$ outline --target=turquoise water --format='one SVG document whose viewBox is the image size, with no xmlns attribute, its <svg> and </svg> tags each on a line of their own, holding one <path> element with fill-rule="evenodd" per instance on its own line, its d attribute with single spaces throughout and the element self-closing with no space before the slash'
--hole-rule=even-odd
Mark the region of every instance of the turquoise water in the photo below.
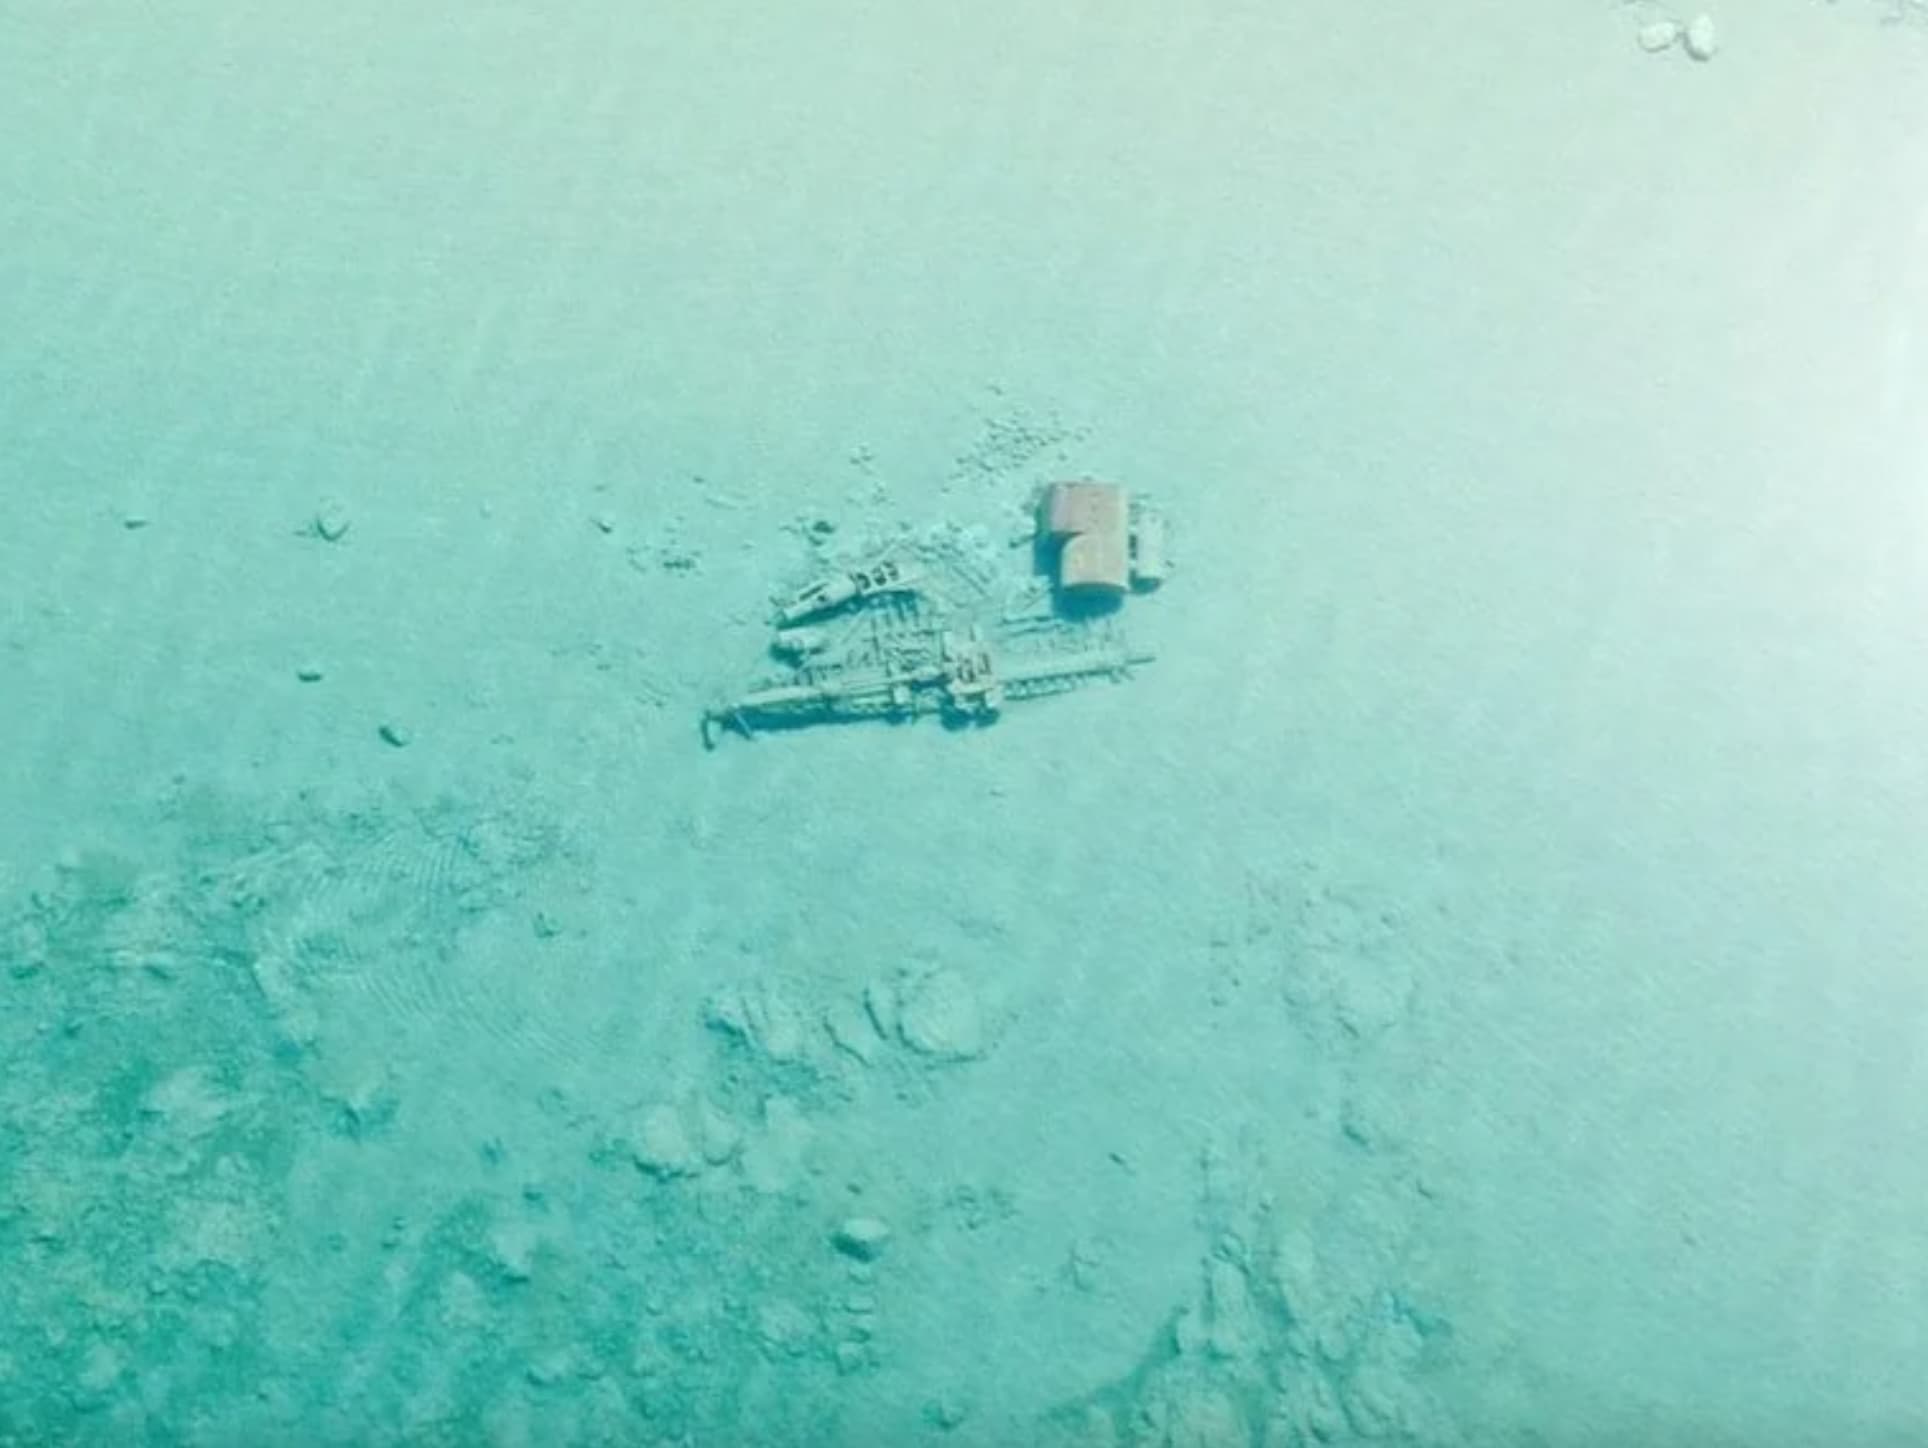
<svg viewBox="0 0 1928 1448">
<path fill-rule="evenodd" d="M 1658 5 L 877 4 L 142 6 L 6 2 L 0 24 L 0 1444 L 1894 1445 L 1928 1442 L 1928 839 L 1928 34 L 1918 5 L 1774 0 L 1716 10 L 1718 54 L 1641 49 Z M 770 599 L 898 540 L 993 590 L 1028 586 L 1036 489 L 1073 477 L 1113 478 L 1170 516 L 1175 572 L 1114 618 L 1154 663 L 968 727 L 854 722 L 701 742 L 702 711 L 767 676 Z"/>
</svg>

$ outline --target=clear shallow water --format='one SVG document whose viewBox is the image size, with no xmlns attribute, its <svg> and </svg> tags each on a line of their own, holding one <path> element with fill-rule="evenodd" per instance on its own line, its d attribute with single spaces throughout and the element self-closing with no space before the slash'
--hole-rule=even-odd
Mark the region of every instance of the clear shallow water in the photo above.
<svg viewBox="0 0 1928 1448">
<path fill-rule="evenodd" d="M 1910 1443 L 1928 1432 L 1918 1368 L 1923 1316 L 1924 704 L 1923 32 L 1873 6 L 1779 3 L 1728 15 L 1713 62 L 1640 52 L 1641 7 L 1492 4 L 1399 17 L 1292 6 L 805 10 L 285 12 L 0 13 L 0 499 L 0 916 L 0 1435 L 21 1443 Z M 1179 571 L 1125 617 L 1158 662 L 1127 682 L 1015 708 L 991 730 L 850 726 L 700 748 L 699 711 L 757 674 L 768 595 L 901 526 L 961 528 L 998 566 L 1039 482 L 1084 473 L 1153 491 L 1175 519 Z"/>
</svg>

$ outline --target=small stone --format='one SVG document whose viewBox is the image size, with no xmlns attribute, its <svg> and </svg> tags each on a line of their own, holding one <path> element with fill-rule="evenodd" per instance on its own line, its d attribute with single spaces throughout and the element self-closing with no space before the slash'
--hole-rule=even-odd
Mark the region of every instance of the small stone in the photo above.
<svg viewBox="0 0 1928 1448">
<path fill-rule="evenodd" d="M 724 1165 L 737 1156 L 743 1147 L 743 1132 L 736 1122 L 712 1102 L 703 1099 L 696 1108 L 696 1134 L 702 1156 L 706 1162 L 714 1166 Z"/>
<path fill-rule="evenodd" d="M 929 1401 L 924 1406 L 923 1415 L 927 1423 L 943 1431 L 951 1431 L 962 1425 L 968 1415 L 965 1407 L 958 1399 L 946 1396 Z"/>
<path fill-rule="evenodd" d="M 1719 43 L 1715 24 L 1711 16 L 1703 13 L 1695 17 L 1687 26 L 1684 33 L 1684 45 L 1689 56 L 1696 61 L 1703 62 L 1711 60 L 1717 52 Z"/>
<path fill-rule="evenodd" d="M 122 517 L 122 526 L 129 531 L 136 531 L 146 528 L 150 521 L 145 515 L 135 512 L 130 512 Z"/>
<path fill-rule="evenodd" d="M 1637 33 L 1637 40 L 1641 49 L 1649 53 L 1659 53 L 1669 49 L 1679 42 L 1683 34 L 1683 27 L 1678 20 L 1664 19 L 1650 22 L 1640 27 Z"/>
<path fill-rule="evenodd" d="M 981 1055 L 984 1046 L 981 1014 L 974 992 L 963 976 L 949 969 L 938 969 L 916 982 L 906 994 L 901 1007 L 898 1029 L 904 1043 L 920 1054 L 941 1059 L 962 1060 Z"/>
<path fill-rule="evenodd" d="M 1222 1360 L 1252 1359 L 1262 1351 L 1264 1344 L 1264 1327 L 1244 1273 L 1236 1263 L 1215 1257 L 1208 1266 L 1207 1303 L 1209 1310 L 1205 1345 L 1212 1356 Z"/>
<path fill-rule="evenodd" d="M 865 1009 L 877 1032 L 887 1039 L 895 1037 L 898 1027 L 898 1003 L 895 991 L 888 981 L 873 982 L 866 988 L 864 996 Z"/>
<path fill-rule="evenodd" d="M 1171 1349 L 1181 1358 L 1193 1358 L 1201 1355 L 1207 1340 L 1207 1333 L 1202 1314 L 1195 1304 L 1182 1309 L 1172 1321 Z"/>
<path fill-rule="evenodd" d="M 406 748 L 412 742 L 412 735 L 405 727 L 391 722 L 386 722 L 379 726 L 378 733 L 383 742 L 395 748 Z"/>
<path fill-rule="evenodd" d="M 816 1330 L 816 1322 L 810 1313 L 796 1303 L 781 1299 L 764 1304 L 757 1309 L 756 1316 L 759 1335 L 766 1346 L 789 1356 L 799 1356 L 807 1349 Z"/>
<path fill-rule="evenodd" d="M 760 983 L 737 989 L 727 989 L 710 998 L 705 1007 L 705 1022 L 709 1027 L 736 1038 L 778 1064 L 797 1061 L 805 1054 L 807 1039 L 802 1017 L 775 988 Z"/>
<path fill-rule="evenodd" d="M 744 1144 L 739 1167 L 745 1184 L 760 1195 L 772 1196 L 791 1191 L 807 1168 L 805 1159 L 815 1134 L 800 1105 L 785 1096 L 771 1096 L 764 1102 L 760 1128 Z"/>
<path fill-rule="evenodd" d="M 572 1355 L 567 1349 L 559 1349 L 539 1357 L 530 1363 L 524 1372 L 527 1380 L 532 1386 L 543 1387 L 554 1386 L 571 1376 L 575 1367 Z"/>
<path fill-rule="evenodd" d="M 309 664 L 297 667 L 295 672 L 297 680 L 304 683 L 312 683 L 320 681 L 323 677 L 323 672 L 319 667 Z"/>
<path fill-rule="evenodd" d="M 489 1232 L 487 1243 L 489 1260 L 507 1281 L 518 1283 L 529 1281 L 532 1277 L 535 1258 L 540 1242 L 539 1235 L 527 1224 L 510 1222 L 498 1225 Z"/>
<path fill-rule="evenodd" d="M 592 523 L 600 532 L 606 535 L 613 534 L 616 528 L 614 517 L 606 513 L 600 513 L 593 516 Z"/>
<path fill-rule="evenodd" d="M 800 1059 L 805 1052 L 807 1038 L 802 1019 L 793 1007 L 773 989 L 767 987 L 748 994 L 745 1000 L 753 1039 L 764 1056 L 775 1063 L 788 1063 Z"/>
<path fill-rule="evenodd" d="M 834 1044 L 861 1063 L 868 1065 L 874 1060 L 879 1041 L 872 1022 L 853 999 L 832 1003 L 822 1014 L 823 1023 Z"/>
<path fill-rule="evenodd" d="M 638 1167 L 652 1175 L 664 1178 L 689 1174 L 702 1165 L 702 1155 L 690 1139 L 679 1112 L 672 1106 L 665 1104 L 654 1107 L 644 1115 L 638 1130 L 638 1139 L 632 1149 L 632 1157 Z"/>
<path fill-rule="evenodd" d="M 313 536 L 331 543 L 340 541 L 350 529 L 350 519 L 345 506 L 337 500 L 327 500 L 320 506 L 311 522 L 309 530 Z"/>
<path fill-rule="evenodd" d="M 81 1362 L 77 1381 L 90 1398 L 105 1394 L 121 1378 L 124 1365 L 119 1353 L 110 1345 L 104 1342 L 96 1342 L 89 1347 Z"/>
<path fill-rule="evenodd" d="M 888 1224 L 876 1217 L 853 1217 L 844 1221 L 836 1230 L 832 1238 L 833 1244 L 843 1254 L 861 1261 L 873 1261 L 882 1253 L 891 1236 L 891 1230 Z"/>
<path fill-rule="evenodd" d="M 751 1025 L 745 994 L 741 989 L 725 989 L 712 996 L 705 1002 L 703 1019 L 706 1027 L 749 1044 L 751 1037 Z"/>
<path fill-rule="evenodd" d="M 384 1069 L 370 1067 L 363 1070 L 350 1070 L 326 1082 L 320 1094 L 337 1110 L 336 1125 L 341 1134 L 355 1140 L 368 1139 L 392 1123 L 399 1110 L 400 1099 Z"/>
</svg>

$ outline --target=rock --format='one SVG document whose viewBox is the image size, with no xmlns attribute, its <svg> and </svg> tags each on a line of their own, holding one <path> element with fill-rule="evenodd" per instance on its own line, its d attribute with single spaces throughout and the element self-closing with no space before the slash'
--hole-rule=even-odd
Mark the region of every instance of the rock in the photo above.
<svg viewBox="0 0 1928 1448">
<path fill-rule="evenodd" d="M 696 1110 L 696 1137 L 703 1159 L 712 1166 L 721 1166 L 733 1159 L 742 1148 L 743 1132 L 734 1120 L 712 1102 L 705 1100 L 698 1103 Z"/>
<path fill-rule="evenodd" d="M 724 990 L 711 997 L 705 1004 L 703 1020 L 707 1027 L 720 1033 L 749 1042 L 751 1029 L 744 993 L 739 990 Z"/>
<path fill-rule="evenodd" d="M 295 672 L 297 680 L 304 683 L 312 683 L 320 681 L 323 677 L 323 671 L 317 666 L 310 664 L 304 664 L 297 667 Z"/>
<path fill-rule="evenodd" d="M 331 499 L 323 502 L 318 508 L 308 530 L 314 537 L 330 543 L 339 542 L 350 529 L 350 520 L 346 507 L 340 501 Z"/>
<path fill-rule="evenodd" d="M 924 1420 L 932 1426 L 947 1432 L 954 1430 L 964 1423 L 968 1415 L 965 1405 L 956 1397 L 944 1396 L 926 1402 L 923 1409 Z"/>
<path fill-rule="evenodd" d="M 672 1105 L 660 1104 L 647 1111 L 639 1124 L 636 1141 L 632 1146 L 632 1157 L 638 1167 L 654 1176 L 665 1178 L 686 1175 L 698 1169 L 704 1159 L 691 1139 L 679 1112 Z"/>
<path fill-rule="evenodd" d="M 1317 1248 L 1310 1236 L 1302 1231 L 1292 1230 L 1283 1235 L 1276 1245 L 1270 1267 L 1271 1289 L 1291 1319 L 1307 1322 L 1319 1308 L 1322 1299 L 1321 1282 L 1322 1275 Z"/>
<path fill-rule="evenodd" d="M 882 1253 L 892 1234 L 889 1225 L 879 1218 L 865 1216 L 846 1219 L 833 1233 L 832 1241 L 839 1252 L 862 1261 L 873 1261 Z"/>
<path fill-rule="evenodd" d="M 1205 1347 L 1213 1357 L 1228 1360 L 1247 1359 L 1256 1356 L 1265 1346 L 1264 1329 L 1244 1272 L 1234 1263 L 1215 1256 L 1208 1265 L 1207 1298 L 1208 1319 Z"/>
<path fill-rule="evenodd" d="M 366 1139 L 392 1123 L 399 1110 L 399 1097 L 388 1069 L 378 1063 L 338 1063 L 320 1068 L 317 1086 L 320 1095 L 336 1112 L 336 1129 L 342 1134 L 356 1140 Z"/>
<path fill-rule="evenodd" d="M 889 982 L 879 981 L 866 987 L 864 998 L 865 1010 L 878 1033 L 886 1039 L 896 1037 L 898 1029 L 898 1002 L 896 992 Z"/>
<path fill-rule="evenodd" d="M 1664 19 L 1650 22 L 1640 27 L 1637 33 L 1637 42 L 1642 50 L 1651 53 L 1658 53 L 1670 49 L 1682 39 L 1683 31 L 1682 23 L 1672 19 Z"/>
<path fill-rule="evenodd" d="M 796 1102 L 784 1096 L 773 1096 L 764 1101 L 762 1125 L 754 1137 L 746 1142 L 740 1158 L 740 1166 L 745 1184 L 762 1195 L 776 1195 L 792 1189 L 805 1169 L 805 1157 L 812 1143 L 814 1134 L 809 1122 Z"/>
<path fill-rule="evenodd" d="M 1201 1312 L 1196 1305 L 1188 1305 L 1179 1311 L 1172 1321 L 1171 1349 L 1180 1358 L 1196 1357 L 1204 1351 L 1208 1341 L 1208 1331 Z"/>
<path fill-rule="evenodd" d="M 766 989 L 754 993 L 748 1000 L 750 1027 L 756 1044 L 767 1059 L 779 1063 L 793 1062 L 802 1058 L 806 1047 L 806 1034 L 800 1014 L 784 999 L 773 991 Z"/>
<path fill-rule="evenodd" d="M 1307 1390 L 1298 1410 L 1306 1433 L 1314 1441 L 1320 1443 L 1339 1442 L 1349 1435 L 1348 1419 L 1336 1388 L 1331 1378 L 1322 1373 L 1311 1375 L 1306 1384 Z"/>
<path fill-rule="evenodd" d="M 187 1140 L 199 1140 L 214 1131 L 235 1104 L 206 1067 L 190 1066 L 177 1071 L 154 1085 L 141 1100 L 142 1115 L 152 1118 L 165 1129 L 175 1132 Z"/>
<path fill-rule="evenodd" d="M 488 1259 L 505 1278 L 512 1282 L 526 1282 L 532 1277 L 536 1252 L 541 1243 L 540 1234 L 526 1223 L 509 1222 L 498 1225 L 491 1230 L 487 1239 Z"/>
<path fill-rule="evenodd" d="M 545 1388 L 557 1385 L 574 1374 L 576 1366 L 572 1353 L 566 1348 L 552 1351 L 533 1360 L 525 1369 L 526 1380 L 533 1386 Z"/>
<path fill-rule="evenodd" d="M 711 998 L 705 1009 L 705 1023 L 713 1029 L 737 1038 L 774 1063 L 787 1064 L 803 1059 L 807 1051 L 807 1035 L 801 1014 L 770 986 L 759 984 L 739 989 L 728 989 Z"/>
<path fill-rule="evenodd" d="M 1409 1403 L 1410 1393 L 1400 1376 L 1374 1364 L 1368 1363 L 1359 1366 L 1339 1390 L 1345 1415 L 1355 1435 L 1364 1440 L 1405 1438 L 1420 1425 Z"/>
<path fill-rule="evenodd" d="M 383 742 L 394 748 L 406 748 L 412 741 L 412 735 L 405 727 L 391 722 L 384 722 L 378 728 L 378 735 Z"/>
<path fill-rule="evenodd" d="M 914 983 L 904 996 L 898 1022 L 899 1036 L 914 1052 L 940 1059 L 959 1060 L 980 1056 L 984 1047 L 981 1013 L 975 994 L 961 974 L 949 969 L 937 969 Z"/>
<path fill-rule="evenodd" d="M 433 1294 L 430 1322 L 449 1335 L 480 1331 L 489 1320 L 490 1310 L 487 1293 L 481 1284 L 467 1272 L 458 1269 L 450 1271 Z M 528 1280 L 526 1273 L 521 1280 Z"/>
<path fill-rule="evenodd" d="M 1703 13 L 1695 17 L 1687 26 L 1684 33 L 1684 44 L 1689 57 L 1702 63 L 1711 60 L 1717 52 L 1719 43 L 1715 24 L 1711 16 Z"/>
<path fill-rule="evenodd" d="M 90 1345 L 80 1362 L 77 1383 L 86 1395 L 83 1402 L 90 1402 L 106 1394 L 120 1381 L 125 1366 L 121 1357 L 114 1347 L 103 1341 L 96 1341 Z"/>
<path fill-rule="evenodd" d="M 1213 1385 L 1202 1383 L 1181 1388 L 1173 1387 L 1167 1406 L 1167 1423 L 1160 1441 L 1174 1448 L 1216 1448 L 1219 1444 L 1250 1443 L 1251 1431 L 1243 1413 L 1227 1394 Z"/>
<path fill-rule="evenodd" d="M 834 1002 L 822 1013 L 822 1022 L 834 1045 L 863 1064 L 868 1065 L 874 1061 L 879 1038 L 864 1010 L 853 1000 Z"/>
<path fill-rule="evenodd" d="M 801 1356 L 808 1348 L 817 1331 L 816 1319 L 801 1306 L 788 1300 L 778 1299 L 759 1306 L 756 1313 L 758 1335 L 767 1349 L 792 1357 Z"/>
</svg>

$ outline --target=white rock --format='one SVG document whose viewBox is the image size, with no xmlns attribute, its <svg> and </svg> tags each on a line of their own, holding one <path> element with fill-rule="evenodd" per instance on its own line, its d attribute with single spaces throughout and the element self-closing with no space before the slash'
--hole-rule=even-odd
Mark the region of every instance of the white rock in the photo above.
<svg viewBox="0 0 1928 1448">
<path fill-rule="evenodd" d="M 762 1195 L 775 1195 L 790 1190 L 805 1170 L 805 1156 L 811 1145 L 814 1133 L 801 1108 L 789 1098 L 774 1095 L 765 1101 L 761 1129 L 746 1142 L 738 1160 L 745 1183 Z"/>
<path fill-rule="evenodd" d="M 192 1066 L 174 1073 L 151 1088 L 142 1101 L 142 1113 L 159 1119 L 166 1127 L 180 1132 L 189 1139 L 198 1139 L 217 1127 L 233 1103 L 204 1067 Z"/>
<path fill-rule="evenodd" d="M 1213 1356 L 1223 1359 L 1242 1359 L 1254 1357 L 1264 1346 L 1264 1329 L 1245 1274 L 1236 1264 L 1215 1256 L 1209 1264 L 1207 1286 L 1208 1332 L 1206 1346 Z"/>
<path fill-rule="evenodd" d="M 714 1166 L 724 1165 L 735 1157 L 742 1148 L 743 1132 L 736 1122 L 712 1102 L 704 1099 L 696 1107 L 697 1129 L 696 1134 L 704 1160 Z"/>
<path fill-rule="evenodd" d="M 868 1066 L 874 1059 L 880 1040 L 865 1010 L 854 1000 L 834 1002 L 823 1011 L 823 1023 L 834 1044 L 841 1050 Z"/>
<path fill-rule="evenodd" d="M 528 1281 L 532 1275 L 536 1251 L 542 1245 L 540 1235 L 535 1228 L 525 1223 L 509 1222 L 496 1225 L 488 1235 L 488 1254 L 491 1261 L 503 1275 L 512 1281 Z"/>
<path fill-rule="evenodd" d="M 83 1357 L 76 1381 L 88 1395 L 106 1394 L 122 1376 L 124 1365 L 121 1355 L 111 1346 L 103 1342 L 95 1342 Z"/>
<path fill-rule="evenodd" d="M 878 1033 L 887 1039 L 897 1035 L 898 1015 L 898 1004 L 896 992 L 888 981 L 876 981 L 866 987 L 864 999 L 866 1011 Z"/>
<path fill-rule="evenodd" d="M 1207 1341 L 1207 1332 L 1202 1313 L 1194 1303 L 1183 1308 L 1172 1321 L 1172 1349 L 1178 1356 L 1186 1358 L 1196 1357 L 1204 1351 Z"/>
<path fill-rule="evenodd" d="M 853 1217 L 842 1222 L 833 1235 L 833 1244 L 846 1255 L 869 1262 L 879 1256 L 891 1237 L 891 1230 L 888 1224 L 876 1217 Z"/>
<path fill-rule="evenodd" d="M 1222 1389 L 1202 1383 L 1183 1391 L 1173 1393 L 1169 1401 L 1169 1420 L 1158 1441 L 1189 1448 L 1250 1441 L 1251 1431 L 1242 1411 Z"/>
<path fill-rule="evenodd" d="M 714 1030 L 749 1041 L 751 1036 L 751 1026 L 745 994 L 741 989 L 730 988 L 716 993 L 706 1003 L 704 1013 L 705 1024 Z"/>
<path fill-rule="evenodd" d="M 740 1039 L 775 1063 L 788 1063 L 800 1059 L 805 1053 L 806 1037 L 802 1017 L 771 985 L 756 984 L 740 989 L 726 989 L 710 999 L 705 1010 L 705 1021 L 710 1027 Z"/>
<path fill-rule="evenodd" d="M 910 986 L 900 1007 L 899 1032 L 906 1045 L 921 1054 L 946 1059 L 967 1059 L 983 1052 L 983 1027 L 978 1001 L 968 982 L 958 972 L 939 968 Z"/>
<path fill-rule="evenodd" d="M 817 1328 L 817 1322 L 810 1313 L 794 1302 L 778 1299 L 758 1307 L 756 1317 L 759 1335 L 767 1346 L 794 1356 L 801 1354 L 807 1347 Z"/>
<path fill-rule="evenodd" d="M 1697 16 L 1687 25 L 1684 35 L 1684 43 L 1687 52 L 1694 60 L 1704 62 L 1712 59 L 1718 50 L 1718 38 L 1714 21 L 1711 16 L 1703 13 Z"/>
<path fill-rule="evenodd" d="M 331 498 L 323 501 L 318 507 L 310 524 L 310 531 L 313 536 L 331 543 L 340 541 L 350 529 L 350 517 L 346 505 L 339 500 Z"/>
<path fill-rule="evenodd" d="M 747 998 L 751 1027 L 756 1044 L 768 1059 L 780 1063 L 796 1061 L 805 1054 L 806 1036 L 801 1016 L 790 1004 L 772 989 L 765 987 Z"/>
<path fill-rule="evenodd" d="M 1637 40 L 1641 49 L 1650 53 L 1657 53 L 1670 49 L 1682 39 L 1683 27 L 1678 20 L 1664 19 L 1650 22 L 1640 27 L 1637 33 Z"/>
<path fill-rule="evenodd" d="M 652 1108 L 642 1117 L 631 1155 L 639 1168 L 659 1177 L 685 1175 L 697 1169 L 703 1158 L 691 1139 L 679 1112 L 671 1105 L 663 1104 Z"/>
<path fill-rule="evenodd" d="M 537 1387 L 553 1387 L 571 1377 L 578 1369 L 578 1364 L 572 1352 L 566 1348 L 552 1351 L 537 1357 L 525 1369 L 525 1378 L 530 1385 Z"/>
</svg>

